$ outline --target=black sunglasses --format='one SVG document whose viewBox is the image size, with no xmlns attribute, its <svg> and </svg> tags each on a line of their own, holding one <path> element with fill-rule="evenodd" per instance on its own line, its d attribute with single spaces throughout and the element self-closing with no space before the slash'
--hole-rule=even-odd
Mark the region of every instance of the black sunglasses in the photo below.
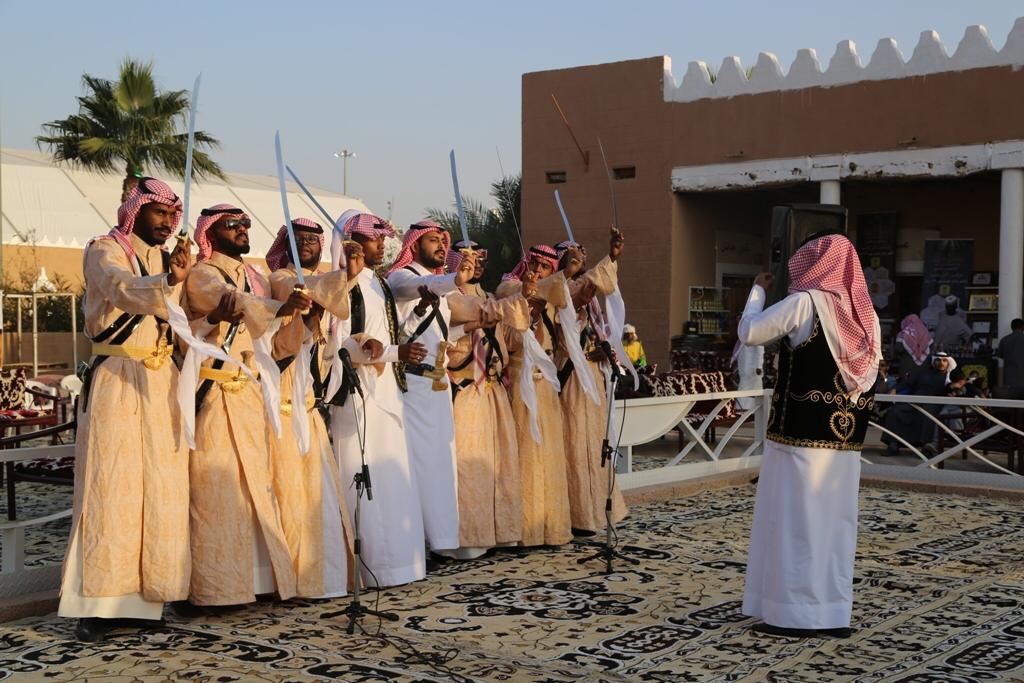
<svg viewBox="0 0 1024 683">
<path fill-rule="evenodd" d="M 223 227 L 229 230 L 236 230 L 240 227 L 243 227 L 247 229 L 251 228 L 251 220 L 248 218 L 243 218 L 241 219 L 231 219 L 227 220 L 223 223 Z"/>
</svg>

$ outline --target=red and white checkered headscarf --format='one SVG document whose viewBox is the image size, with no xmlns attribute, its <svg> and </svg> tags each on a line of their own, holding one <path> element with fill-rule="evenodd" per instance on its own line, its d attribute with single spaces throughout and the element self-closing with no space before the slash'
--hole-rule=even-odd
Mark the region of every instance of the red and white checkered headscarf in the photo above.
<svg viewBox="0 0 1024 683">
<path fill-rule="evenodd" d="M 119 208 L 117 213 L 118 225 L 114 228 L 126 236 L 132 234 L 136 218 L 143 207 L 150 203 L 159 203 L 175 208 L 175 214 L 173 220 L 173 227 L 177 228 L 182 215 L 182 203 L 180 199 L 167 184 L 162 181 L 152 178 L 139 178 L 137 184 L 131 191 L 127 199 Z"/>
<path fill-rule="evenodd" d="M 447 255 L 451 250 L 450 235 L 444 228 L 434 221 L 427 219 L 411 225 L 404 235 L 401 249 L 396 259 L 387 272 L 388 275 L 411 264 L 414 260 L 412 246 L 417 243 L 419 239 L 425 235 L 435 232 L 442 234 L 442 243 Z M 445 267 L 443 264 L 432 271 L 438 275 L 445 275 Z"/>
<path fill-rule="evenodd" d="M 452 245 L 446 257 L 446 268 L 448 273 L 458 272 L 457 271 L 464 257 L 460 250 L 470 248 L 476 252 L 478 259 L 487 260 L 488 250 L 480 248 L 478 243 L 472 240 L 460 240 Z"/>
<path fill-rule="evenodd" d="M 397 236 L 393 226 L 385 219 L 369 213 L 357 213 L 345 222 L 342 231 L 345 238 L 349 239 L 357 233 L 373 239 Z"/>
<path fill-rule="evenodd" d="M 527 272 L 530 261 L 536 260 L 550 264 L 554 270 L 558 270 L 558 256 L 555 248 L 543 244 L 531 246 L 528 250 L 527 254 L 513 269 L 512 271 L 503 275 L 502 281 L 509 280 L 521 280 L 523 275 Z"/>
<path fill-rule="evenodd" d="M 819 317 L 835 320 L 838 347 L 831 350 L 849 391 L 866 391 L 873 385 L 880 357 L 878 340 L 876 336 L 876 314 L 868 291 L 859 257 L 853 245 L 845 236 L 834 234 L 814 239 L 799 248 L 789 261 L 790 292 L 811 292 L 815 289 L 826 296 L 814 298 L 816 302 L 825 301 L 828 311 L 819 311 Z"/>
<path fill-rule="evenodd" d="M 282 225 L 266 256 L 266 260 L 269 270 L 273 272 L 283 267 L 291 255 L 287 227 Z M 303 231 L 317 233 L 322 251 L 325 239 L 323 228 L 312 219 L 301 217 L 292 220 L 293 229 L 297 232 Z M 309 230 L 301 230 L 305 227 Z"/>
<path fill-rule="evenodd" d="M 221 203 L 202 210 L 196 221 L 196 229 L 194 235 L 194 239 L 198 247 L 197 262 L 207 259 L 213 253 L 212 245 L 208 233 L 209 228 L 226 214 L 236 217 L 244 216 L 244 210 L 231 204 Z"/>
<path fill-rule="evenodd" d="M 933 340 L 928 328 L 917 314 L 910 314 L 901 321 L 901 329 L 896 337 L 896 341 L 902 344 L 907 351 L 912 357 L 915 364 L 920 365 L 926 360 Z"/>
<path fill-rule="evenodd" d="M 584 265 L 586 263 L 587 253 L 585 248 L 577 242 L 566 240 L 555 245 L 557 256 L 560 263 L 563 257 L 570 248 L 575 247 L 579 250 L 584 261 Z"/>
</svg>

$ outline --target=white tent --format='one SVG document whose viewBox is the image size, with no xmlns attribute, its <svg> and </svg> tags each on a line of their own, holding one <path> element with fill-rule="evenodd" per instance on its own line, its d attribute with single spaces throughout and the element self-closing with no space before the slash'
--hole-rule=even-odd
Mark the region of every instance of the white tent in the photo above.
<svg viewBox="0 0 1024 683">
<path fill-rule="evenodd" d="M 2 149 L 0 153 L 0 188 L 2 207 L 2 244 L 82 248 L 90 238 L 107 232 L 116 222 L 116 212 L 120 203 L 121 179 L 118 175 L 105 175 L 55 164 L 49 156 L 35 151 Z M 284 223 L 277 177 L 228 173 L 228 181 L 210 180 L 193 184 L 190 199 L 190 228 L 194 228 L 200 208 L 223 202 L 231 203 L 244 208 L 254 222 L 250 233 L 251 257 L 263 257 L 269 248 L 279 227 Z M 347 209 L 369 210 L 360 200 L 306 184 L 331 216 L 337 217 Z M 289 205 L 292 217 L 307 216 L 322 224 L 327 222 L 296 185 L 288 181 Z M 184 190 L 182 181 L 168 181 L 179 194 Z"/>
</svg>

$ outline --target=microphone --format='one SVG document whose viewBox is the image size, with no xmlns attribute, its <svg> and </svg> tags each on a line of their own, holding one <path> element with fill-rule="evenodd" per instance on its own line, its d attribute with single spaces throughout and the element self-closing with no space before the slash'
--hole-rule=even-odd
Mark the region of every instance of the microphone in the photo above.
<svg viewBox="0 0 1024 683">
<path fill-rule="evenodd" d="M 343 375 L 350 388 L 363 397 L 360 379 L 354 367 L 349 351 L 342 347 L 338 352 L 338 356 L 342 363 L 342 367 Z"/>
<path fill-rule="evenodd" d="M 344 380 L 349 386 L 350 393 L 354 391 L 363 399 L 363 394 L 359 377 L 354 367 L 349 351 L 342 347 L 338 352 L 338 356 L 342 363 L 342 369 Z M 368 465 L 363 461 L 360 473 L 356 475 L 357 485 L 360 481 L 365 489 L 368 501 L 373 501 L 372 488 Z"/>
<path fill-rule="evenodd" d="M 366 491 L 368 500 L 373 501 L 372 488 L 368 465 L 364 462 L 361 467 L 362 478 L 364 487 Z"/>
<path fill-rule="evenodd" d="M 607 340 L 598 340 L 598 345 L 601 349 L 608 360 L 610 364 L 613 375 L 617 378 L 621 378 L 621 371 L 616 360 L 610 344 Z"/>
</svg>

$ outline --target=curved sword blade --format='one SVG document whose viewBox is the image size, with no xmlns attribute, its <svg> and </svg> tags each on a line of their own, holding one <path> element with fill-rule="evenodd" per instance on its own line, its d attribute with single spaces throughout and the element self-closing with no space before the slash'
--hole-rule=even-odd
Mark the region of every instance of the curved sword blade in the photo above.
<svg viewBox="0 0 1024 683">
<path fill-rule="evenodd" d="M 318 201 L 290 167 L 286 165 L 285 168 L 288 173 L 299 186 L 308 198 L 321 213 L 332 228 L 335 224 L 335 219 L 333 219 L 327 211 Z"/>
<path fill-rule="evenodd" d="M 182 214 L 181 225 L 179 229 L 178 236 L 182 238 L 188 234 L 189 230 L 188 220 L 189 216 L 190 188 L 192 180 L 192 175 L 197 108 L 198 99 L 201 77 L 201 73 L 195 79 L 190 101 L 189 128 L 188 132 L 185 169 L 184 176 L 184 187 L 182 201 Z"/>
<path fill-rule="evenodd" d="M 521 248 L 521 254 L 524 259 L 526 256 L 526 252 L 515 211 L 515 207 L 512 201 L 513 197 L 507 192 L 505 198 L 509 205 L 509 210 L 511 214 L 519 243 Z M 499 148 L 496 145 L 496 152 L 503 185 L 507 176 L 504 171 Z"/>
<path fill-rule="evenodd" d="M 295 270 L 297 282 L 300 287 L 304 286 L 304 277 L 299 256 L 288 205 L 286 184 L 284 174 L 284 169 L 279 130 L 275 134 L 275 148 L 277 169 L 284 216 L 284 221 L 289 241 L 292 260 Z"/>
<path fill-rule="evenodd" d="M 600 138 L 598 138 L 598 143 L 609 184 L 613 215 L 613 225 L 618 229 L 617 206 L 616 197 L 614 187 L 612 171 L 608 163 L 604 148 Z"/>
<path fill-rule="evenodd" d="M 454 150 L 450 151 L 450 162 L 452 179 L 458 217 L 463 241 L 468 242 L 469 240 L 461 193 L 460 192 L 458 180 L 455 154 Z"/>
<path fill-rule="evenodd" d="M 570 241 L 578 244 L 575 239 L 568 219 L 561 200 L 559 191 L 556 189 L 554 192 L 554 197 L 564 225 Z"/>
</svg>

